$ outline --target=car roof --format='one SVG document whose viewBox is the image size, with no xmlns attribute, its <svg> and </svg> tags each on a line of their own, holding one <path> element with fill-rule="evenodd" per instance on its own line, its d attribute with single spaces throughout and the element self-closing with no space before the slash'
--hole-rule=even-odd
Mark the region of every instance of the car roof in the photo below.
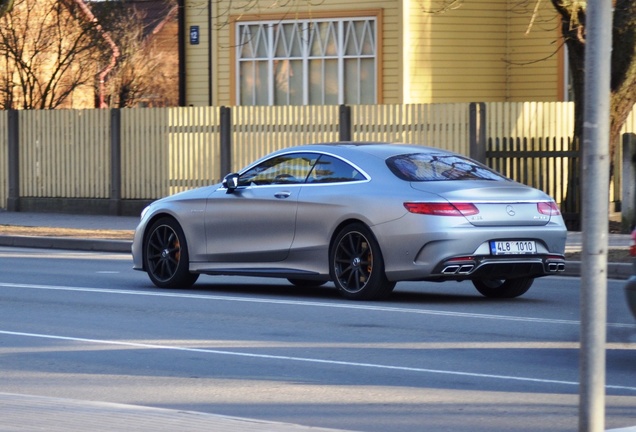
<svg viewBox="0 0 636 432">
<path fill-rule="evenodd" d="M 349 141 L 345 142 L 321 143 L 294 147 L 285 149 L 288 151 L 315 151 L 340 153 L 338 149 L 344 151 L 344 153 L 353 152 L 361 152 L 376 156 L 384 159 L 398 154 L 422 152 L 431 153 L 450 154 L 450 152 L 442 149 L 426 146 L 400 143 L 380 142 L 366 142 Z"/>
<path fill-rule="evenodd" d="M 405 154 L 423 153 L 452 155 L 456 154 L 445 150 L 427 146 L 401 143 L 379 142 L 342 141 L 340 142 L 331 142 L 301 145 L 279 149 L 256 160 L 242 168 L 241 172 L 245 171 L 269 158 L 285 154 L 300 152 L 314 152 L 326 154 L 331 154 L 349 160 L 354 163 L 359 163 L 361 158 L 365 159 L 369 162 L 372 158 L 378 161 L 384 161 L 393 156 Z"/>
</svg>

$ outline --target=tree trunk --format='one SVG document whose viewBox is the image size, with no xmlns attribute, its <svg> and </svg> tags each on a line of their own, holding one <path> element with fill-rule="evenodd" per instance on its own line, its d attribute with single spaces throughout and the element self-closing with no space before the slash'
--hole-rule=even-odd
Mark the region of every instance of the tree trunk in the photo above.
<svg viewBox="0 0 636 432">
<path fill-rule="evenodd" d="M 567 46 L 570 80 L 575 107 L 575 118 L 573 135 L 570 141 L 569 152 L 578 153 L 579 158 L 571 157 L 568 164 L 568 180 L 565 201 L 562 205 L 562 212 L 568 229 L 578 231 L 581 227 L 581 167 L 582 139 L 584 110 L 585 48 L 583 27 L 571 24 L 577 22 L 584 24 L 586 15 L 582 9 L 575 9 L 565 0 L 552 0 L 553 5 L 561 17 L 561 34 Z"/>
<path fill-rule="evenodd" d="M 620 135 L 622 128 L 636 101 L 636 0 L 616 0 L 613 16 L 611 70 L 610 131 L 610 175 L 614 172 L 614 157 L 621 140 Z M 561 28 L 563 37 L 568 49 L 568 56 L 575 103 L 575 125 L 572 142 L 574 146 L 582 142 L 584 108 L 586 15 L 585 2 L 569 0 L 550 0 L 561 17 Z M 567 226 L 573 229 L 580 226 L 580 183 L 581 163 L 570 165 L 568 187 L 566 198 L 569 207 L 563 210 L 567 220 L 574 211 L 577 215 Z M 584 151 L 581 145 L 580 152 Z"/>
<path fill-rule="evenodd" d="M 621 144 L 620 132 L 636 101 L 636 2 L 632 0 L 616 0 L 613 17 L 612 42 L 612 53 L 611 62 L 612 66 L 611 81 L 610 124 L 610 154 L 612 163 L 617 149 Z"/>
</svg>

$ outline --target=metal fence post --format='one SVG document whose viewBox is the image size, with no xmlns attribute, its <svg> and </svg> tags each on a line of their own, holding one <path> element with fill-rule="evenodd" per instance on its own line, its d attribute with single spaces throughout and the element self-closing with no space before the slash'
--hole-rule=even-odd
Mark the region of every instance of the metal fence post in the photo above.
<svg viewBox="0 0 636 432">
<path fill-rule="evenodd" d="M 110 109 L 111 125 L 111 137 L 110 135 L 111 153 L 110 155 L 111 159 L 111 186 L 109 206 L 109 213 L 115 215 L 121 215 L 121 205 L 122 193 L 121 188 L 122 180 L 121 157 L 121 113 L 120 109 Z"/>
<path fill-rule="evenodd" d="M 486 154 L 487 150 L 486 135 L 486 107 L 485 103 L 470 103 L 469 108 L 469 156 L 474 159 L 486 165 L 487 159 Z"/>
<path fill-rule="evenodd" d="M 8 186 L 7 209 L 9 211 L 16 212 L 20 210 L 20 180 L 19 129 L 19 110 L 8 110 Z"/>
<path fill-rule="evenodd" d="M 339 106 L 339 141 L 352 141 L 352 126 L 351 111 L 351 107 L 343 104 Z"/>
<path fill-rule="evenodd" d="M 222 178 L 229 173 L 232 172 L 232 119 L 231 108 L 222 106 L 220 108 L 220 178 Z"/>
<path fill-rule="evenodd" d="M 621 210 L 621 229 L 623 233 L 630 233 L 636 224 L 636 134 L 632 133 L 625 133 L 622 138 L 622 159 L 622 187 Z"/>
</svg>

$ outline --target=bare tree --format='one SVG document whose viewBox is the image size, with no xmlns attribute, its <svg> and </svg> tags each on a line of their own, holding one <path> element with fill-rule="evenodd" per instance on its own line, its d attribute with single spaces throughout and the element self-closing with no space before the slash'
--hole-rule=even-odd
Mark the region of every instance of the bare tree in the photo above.
<svg viewBox="0 0 636 432">
<path fill-rule="evenodd" d="M 620 139 L 620 132 L 636 101 L 636 0 L 615 0 L 612 35 L 613 41 L 611 63 L 611 80 L 610 87 L 611 91 L 610 112 L 610 152 L 613 157 Z M 562 32 L 568 48 L 568 60 L 570 65 L 574 92 L 576 125 L 574 134 L 577 138 L 581 136 L 583 128 L 583 92 L 585 80 L 585 61 L 586 23 L 586 1 L 566 0 L 550 0 L 562 18 Z"/>
<path fill-rule="evenodd" d="M 613 15 L 610 95 L 610 151 L 611 175 L 614 171 L 613 162 L 617 147 L 620 143 L 620 132 L 636 101 L 636 0 L 615 0 Z M 582 143 L 584 104 L 586 27 L 587 15 L 586 2 L 574 0 L 550 0 L 562 19 L 561 29 L 567 48 L 575 105 L 575 118 L 574 143 Z M 580 190 L 577 180 L 581 171 L 581 166 L 571 167 L 568 194 L 568 199 L 580 202 Z"/>
<path fill-rule="evenodd" d="M 163 49 L 171 40 L 156 41 L 158 32 L 167 21 L 176 20 L 177 6 L 175 0 L 164 0 L 153 4 L 155 17 L 148 17 L 148 10 L 141 6 L 148 6 L 148 2 L 105 2 L 93 8 L 100 21 L 109 31 L 119 50 L 117 65 L 112 70 L 107 86 L 109 98 L 109 107 L 132 107 L 141 105 L 160 106 L 174 106 L 178 104 L 178 59 L 174 52 L 178 49 L 175 33 L 173 51 Z"/>
<path fill-rule="evenodd" d="M 111 28 L 120 49 L 120 58 L 108 84 L 108 92 L 110 96 L 110 106 L 122 108 L 135 106 L 142 95 L 148 92 L 148 86 L 152 79 L 152 72 L 157 66 L 157 62 L 144 51 L 144 37 L 140 17 L 133 15 L 124 15 L 123 19 L 117 23 L 115 28 Z"/>
<path fill-rule="evenodd" d="M 0 107 L 7 109 L 11 108 L 34 109 L 50 109 L 63 107 L 70 102 L 71 96 L 78 97 L 78 89 L 87 88 L 86 98 L 92 100 L 92 94 L 97 48 L 101 40 L 96 35 L 94 22 L 87 21 L 75 2 L 70 0 L 16 0 L 12 12 L 1 18 L 0 31 Z"/>
</svg>

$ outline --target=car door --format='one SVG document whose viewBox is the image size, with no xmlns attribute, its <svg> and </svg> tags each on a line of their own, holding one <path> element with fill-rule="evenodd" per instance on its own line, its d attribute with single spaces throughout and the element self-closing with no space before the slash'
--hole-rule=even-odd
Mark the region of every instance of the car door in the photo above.
<svg viewBox="0 0 636 432">
<path fill-rule="evenodd" d="M 306 257 L 307 251 L 321 251 L 323 258 L 327 260 L 328 248 L 334 227 L 344 218 L 364 209 L 360 204 L 365 200 L 359 186 L 368 182 L 367 176 L 349 163 L 333 156 L 323 154 L 316 163 L 300 193 L 296 230 L 292 250 L 302 252 Z"/>
<path fill-rule="evenodd" d="M 238 187 L 230 193 L 224 187 L 216 191 L 209 197 L 206 205 L 205 224 L 208 260 L 212 262 L 234 262 L 238 263 L 283 261 L 287 257 L 294 238 L 299 194 L 301 188 L 318 155 L 302 153 L 291 153 L 275 156 L 262 162 L 241 174 Z"/>
</svg>

